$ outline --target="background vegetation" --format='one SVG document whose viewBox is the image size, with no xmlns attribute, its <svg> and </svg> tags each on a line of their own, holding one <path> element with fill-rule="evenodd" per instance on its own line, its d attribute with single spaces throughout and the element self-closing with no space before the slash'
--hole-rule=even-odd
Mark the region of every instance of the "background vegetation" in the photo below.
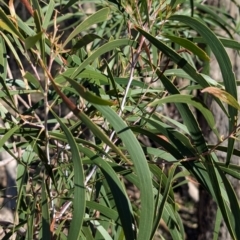
<svg viewBox="0 0 240 240">
<path fill-rule="evenodd" d="M 223 219 L 232 238 L 240 240 L 240 229 L 238 225 L 240 218 L 239 201 L 227 175 L 240 179 L 239 166 L 231 161 L 233 155 L 239 156 L 239 150 L 234 148 L 234 143 L 238 138 L 238 112 L 240 108 L 237 99 L 237 83 L 230 59 L 225 48 L 240 49 L 240 44 L 232 37 L 239 33 L 239 22 L 223 10 L 208 6 L 201 1 L 148 0 L 136 1 L 129 0 L 115 1 L 20 1 L 1 2 L 0 17 L 0 45 L 1 117 L 4 123 L 0 131 L 3 136 L 0 145 L 14 157 L 18 164 L 16 178 L 17 190 L 15 222 L 4 238 L 8 240 L 14 231 L 17 239 L 137 239 L 142 240 L 164 238 L 159 231 L 164 224 L 172 239 L 185 239 L 186 233 L 182 218 L 179 212 L 180 206 L 174 192 L 175 187 L 195 181 L 209 193 L 217 204 L 218 210 L 215 220 L 214 239 L 218 238 L 221 223 Z M 213 115 L 206 103 L 210 95 L 229 119 L 227 135 L 221 136 Z M 210 76 L 210 63 L 215 56 L 222 75 L 220 82 Z M 207 143 L 206 128 L 201 128 L 200 115 L 205 119 L 208 131 L 212 131 L 218 140 L 213 146 Z M 140 195 L 136 198 L 129 195 L 129 188 L 135 186 Z M 226 154 L 225 162 L 221 162 L 216 154 L 220 151 Z M 216 29 L 223 29 L 224 36 L 217 36 Z M 14 142 L 6 144 L 12 137 Z"/>
</svg>

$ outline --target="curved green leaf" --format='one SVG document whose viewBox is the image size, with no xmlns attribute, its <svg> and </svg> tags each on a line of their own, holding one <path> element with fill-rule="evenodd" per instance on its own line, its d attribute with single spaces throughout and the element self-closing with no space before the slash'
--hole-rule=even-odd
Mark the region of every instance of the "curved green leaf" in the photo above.
<svg viewBox="0 0 240 240">
<path fill-rule="evenodd" d="M 209 85 L 209 83 L 198 73 L 194 67 L 187 62 L 187 61 L 171 48 L 166 45 L 166 44 L 159 40 L 155 37 L 151 35 L 142 29 L 138 27 L 135 28 L 144 36 L 154 45 L 165 54 L 172 60 L 181 68 L 190 76 L 196 81 L 203 87 L 208 87 Z"/>
<path fill-rule="evenodd" d="M 71 148 L 73 165 L 74 165 L 74 194 L 73 205 L 74 211 L 69 232 L 68 237 L 69 240 L 76 239 L 80 239 L 81 230 L 85 213 L 85 203 L 86 205 L 85 195 L 84 174 L 81 159 L 77 145 L 71 133 L 64 123 L 63 123 L 57 115 L 52 111 L 52 112 L 54 116 L 58 121 L 60 125 L 63 130 L 68 141 L 68 143 Z"/>
<path fill-rule="evenodd" d="M 79 94 L 81 97 L 88 101 L 88 102 L 97 104 L 102 105 L 106 105 L 110 106 L 113 105 L 113 102 L 106 100 L 103 99 L 95 95 L 89 91 L 80 84 L 74 80 L 70 79 L 72 78 L 65 77 L 65 78 Z"/>
<path fill-rule="evenodd" d="M 170 168 L 166 184 L 163 195 L 160 200 L 159 203 L 157 214 L 157 215 L 154 220 L 154 226 L 151 238 L 152 239 L 162 217 L 163 217 L 164 220 L 166 220 L 166 216 L 167 208 L 168 206 L 168 212 L 170 209 L 170 205 L 169 207 L 167 202 L 166 202 L 169 195 L 172 190 L 171 184 L 173 179 L 174 173 L 178 164 L 175 164 Z M 179 228 L 182 230 L 181 233 L 177 231 L 173 231 L 174 227 L 172 228 L 170 228 L 170 232 L 172 235 L 173 239 L 177 239 L 176 240 L 180 239 L 184 239 L 184 232 L 182 226 Z M 170 211 L 169 214 L 169 218 L 175 219 L 175 215 L 173 211 Z M 177 226 L 177 222 L 176 220 L 175 224 L 172 221 L 171 225 L 172 224 Z M 169 224 L 167 221 L 165 222 L 168 224 Z"/>
<path fill-rule="evenodd" d="M 193 18 L 186 16 L 174 15 L 169 19 L 180 21 L 195 29 L 200 35 L 204 38 L 211 49 L 217 60 L 223 77 L 224 84 L 226 91 L 230 94 L 236 99 L 238 99 L 237 92 L 236 82 L 231 62 L 227 53 L 225 49 L 214 33 L 206 26 L 199 21 Z M 229 133 L 230 135 L 236 125 L 237 118 L 238 112 L 234 107 L 230 106 L 228 107 L 230 116 L 229 123 Z M 231 137 L 228 142 L 228 151 L 226 161 L 227 166 L 230 162 L 235 140 Z"/>
<path fill-rule="evenodd" d="M 72 48 L 72 51 L 74 51 L 78 50 L 83 47 L 97 39 L 102 39 L 101 37 L 96 34 L 86 34 L 88 35 L 84 35 L 81 39 L 76 42 Z"/>
<path fill-rule="evenodd" d="M 240 43 L 237 41 L 232 39 L 222 38 L 220 37 L 218 38 L 221 43 L 222 43 L 224 47 L 233 49 L 240 50 Z M 201 37 L 196 37 L 192 38 L 189 38 L 189 40 L 197 43 L 207 43 L 206 39 L 205 39 Z"/>
<path fill-rule="evenodd" d="M 134 233 L 133 228 L 133 217 L 132 210 L 125 192 L 122 186 L 122 184 L 117 176 L 117 175 L 109 164 L 104 160 L 98 156 L 88 149 L 83 147 L 79 146 L 79 149 L 84 153 L 91 159 L 92 163 L 97 165 L 101 170 L 107 181 L 117 207 L 118 212 L 125 235 L 125 239 L 131 240 L 135 239 L 135 237 L 136 233 Z"/>
<path fill-rule="evenodd" d="M 240 106 L 238 102 L 232 95 L 225 91 L 215 87 L 210 87 L 206 88 L 201 91 L 202 93 L 206 92 L 213 95 L 217 98 L 221 100 L 223 102 L 227 103 L 229 105 L 233 106 L 235 108 L 239 111 L 240 111 Z"/>
<path fill-rule="evenodd" d="M 39 32 L 39 33 L 33 36 L 27 37 L 25 40 L 25 45 L 26 49 L 29 49 L 35 46 L 36 43 L 41 40 L 42 36 L 42 32 Z"/>
<path fill-rule="evenodd" d="M 135 44 L 135 42 L 131 40 L 127 39 L 117 39 L 119 40 L 114 40 L 105 44 L 104 45 L 100 47 L 94 52 L 85 60 L 83 62 L 73 73 L 70 77 L 73 79 L 90 63 L 96 59 L 103 54 L 112 50 L 120 46 L 126 46 L 130 45 L 131 46 Z"/>
<path fill-rule="evenodd" d="M 189 104 L 197 108 L 203 115 L 207 121 L 210 127 L 219 138 L 219 140 L 221 139 L 219 134 L 216 128 L 215 121 L 211 111 L 209 110 L 205 104 L 195 97 L 189 95 L 173 94 L 175 95 L 168 96 L 164 98 L 157 100 L 156 100 L 148 105 L 153 106 L 160 104 L 169 103 L 184 103 Z"/>
<path fill-rule="evenodd" d="M 10 33 L 18 37 L 22 40 L 24 40 L 24 38 L 20 32 L 15 26 L 8 16 L 4 13 L 2 9 L 0 7 L 0 29 L 1 27 L 4 31 L 5 30 Z"/>
<path fill-rule="evenodd" d="M 153 188 L 150 171 L 145 157 L 142 149 L 138 141 L 126 124 L 111 108 L 106 106 L 94 105 L 106 118 L 110 123 L 113 127 L 118 135 L 122 140 L 131 157 L 132 162 L 133 161 L 137 176 L 139 180 L 139 184 L 141 196 L 140 195 L 141 201 L 141 213 L 140 217 L 138 238 L 136 239 L 143 240 L 150 239 L 152 228 L 154 213 L 154 199 Z"/>
<path fill-rule="evenodd" d="M 41 233 L 42 239 L 51 239 L 52 235 L 51 236 L 50 225 L 50 221 L 49 208 L 47 192 L 46 186 L 46 182 L 44 181 L 42 181 L 41 197 L 42 209 L 42 224 Z"/>
<path fill-rule="evenodd" d="M 7 63 L 7 55 L 5 43 L 4 44 L 3 38 L 4 37 L 0 36 L 0 77 L 4 80 L 6 79 L 7 75 L 7 67 L 6 69 Z"/>
<path fill-rule="evenodd" d="M 187 49 L 196 55 L 201 59 L 205 61 L 210 61 L 210 57 L 208 56 L 206 52 L 205 52 L 199 47 L 195 44 L 187 39 L 182 38 L 170 35 L 165 35 L 165 37 L 169 38 L 169 39 L 183 47 Z"/>
<path fill-rule="evenodd" d="M 47 30 L 50 21 L 54 10 L 55 4 L 56 3 L 52 0 L 50 0 L 49 2 L 48 0 L 47 10 L 43 20 L 42 28 L 45 30 Z"/>
<path fill-rule="evenodd" d="M 84 20 L 84 21 L 79 24 L 68 37 L 65 41 L 62 46 L 62 48 L 64 48 L 68 42 L 72 40 L 76 35 L 82 32 L 88 28 L 89 27 L 97 23 L 105 21 L 107 19 L 109 12 L 109 8 L 104 8 L 100 10 Z"/>
<path fill-rule="evenodd" d="M 167 141 L 162 138 L 158 137 L 156 134 L 142 128 L 138 127 L 130 127 L 130 129 L 134 132 L 136 132 L 146 136 L 150 139 L 162 146 L 166 151 L 174 157 L 175 157 L 175 159 L 171 158 L 167 159 L 167 161 L 174 161 L 184 159 L 184 157 L 180 152 L 180 151 Z"/>
</svg>

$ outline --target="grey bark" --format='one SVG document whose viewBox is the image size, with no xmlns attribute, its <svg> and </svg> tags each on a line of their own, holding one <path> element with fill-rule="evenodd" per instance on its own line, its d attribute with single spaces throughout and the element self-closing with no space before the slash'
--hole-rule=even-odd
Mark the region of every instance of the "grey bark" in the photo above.
<svg viewBox="0 0 240 240">
<path fill-rule="evenodd" d="M 200 187 L 200 199 L 198 209 L 198 240 L 204 240 L 213 239 L 215 220 L 217 208 L 217 205 L 204 189 Z M 208 104 L 212 112 L 215 117 L 216 125 L 218 128 L 220 134 L 224 136 L 228 136 L 228 120 L 226 116 L 215 102 L 209 99 Z M 238 8 L 229 0 L 209 0 L 208 4 L 216 6 L 227 10 L 230 15 L 235 18 L 239 17 Z M 240 79 L 240 68 L 237 64 L 240 62 L 240 58 L 235 51 L 231 50 L 227 50 L 236 76 L 236 79 Z M 222 81 L 222 78 L 220 70 L 216 60 L 212 57 L 210 72 L 212 78 L 218 81 Z M 224 223 L 222 223 L 218 239 L 221 240 L 228 240 L 232 239 Z M 216 137 L 212 132 L 208 133 L 205 127 L 205 136 L 207 136 L 208 142 L 210 144 L 217 144 L 218 141 Z M 240 192 L 239 181 L 233 178 L 229 178 L 239 198 L 240 198 Z M 226 154 L 218 153 L 219 160 L 225 161 Z M 236 157 L 232 157 L 231 162 L 240 165 L 239 161 Z M 235 146 L 239 149 L 240 145 L 238 141 Z M 238 87 L 238 96 L 240 96 L 240 90 Z M 224 35 L 224 33 L 220 31 L 219 34 Z M 239 40 L 239 36 L 237 36 Z"/>
</svg>

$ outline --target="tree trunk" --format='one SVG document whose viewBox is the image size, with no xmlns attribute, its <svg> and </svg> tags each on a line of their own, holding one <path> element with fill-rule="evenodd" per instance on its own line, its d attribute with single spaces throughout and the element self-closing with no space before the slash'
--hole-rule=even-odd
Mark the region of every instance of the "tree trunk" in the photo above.
<svg viewBox="0 0 240 240">
<path fill-rule="evenodd" d="M 209 195 L 204 189 L 200 187 L 200 199 L 198 209 L 198 240 L 204 240 L 213 239 L 214 228 L 217 208 L 217 205 Z M 216 125 L 219 129 L 219 133 L 224 136 L 228 136 L 228 119 L 226 116 L 216 103 L 216 102 L 209 99 L 208 104 L 212 112 L 215 117 Z M 239 16 L 238 9 L 230 0 L 209 0 L 206 2 L 210 5 L 213 5 L 223 9 L 226 9 L 230 15 L 236 19 Z M 240 68 L 237 64 L 240 62 L 240 58 L 235 51 L 231 50 L 227 50 L 236 76 L 236 80 L 240 78 Z M 210 73 L 213 79 L 218 81 L 222 81 L 222 78 L 220 70 L 216 60 L 212 56 L 211 60 L 210 69 Z M 220 231 L 218 238 L 220 240 L 231 240 L 231 237 L 224 223 L 222 223 Z M 215 135 L 211 132 L 207 134 L 207 129 L 203 127 L 205 130 L 205 135 L 208 139 L 208 143 L 211 144 L 216 145 L 218 141 Z M 239 181 L 233 178 L 229 178 L 232 184 L 234 189 L 237 193 L 237 194 L 240 199 L 240 194 Z M 217 154 L 220 160 L 225 161 L 226 154 L 220 153 L 218 152 Z M 232 163 L 239 164 L 239 159 L 232 157 L 231 160 Z M 235 146 L 239 149 L 240 145 L 238 141 Z M 220 34 L 224 36 L 224 32 L 219 31 L 219 35 Z M 238 96 L 240 96 L 240 90 L 238 87 Z M 227 142 L 223 144 L 227 145 Z"/>
</svg>

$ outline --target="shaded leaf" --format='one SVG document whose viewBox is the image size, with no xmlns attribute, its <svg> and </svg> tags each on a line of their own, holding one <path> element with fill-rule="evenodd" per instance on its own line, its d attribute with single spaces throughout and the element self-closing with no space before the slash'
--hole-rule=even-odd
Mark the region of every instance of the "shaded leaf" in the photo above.
<svg viewBox="0 0 240 240">
<path fill-rule="evenodd" d="M 199 47 L 195 44 L 187 39 L 182 38 L 170 35 L 166 35 L 167 38 L 187 49 L 196 55 L 201 59 L 206 61 L 210 61 L 210 57 Z"/>
<path fill-rule="evenodd" d="M 39 40 L 40 42 L 40 40 L 42 36 L 42 32 L 39 32 L 39 33 L 33 36 L 27 37 L 25 40 L 25 45 L 26 49 L 29 49 L 34 47 Z"/>
<path fill-rule="evenodd" d="M 175 15 L 169 19 L 180 21 L 190 26 L 196 30 L 204 38 L 211 49 L 217 60 L 222 74 L 226 91 L 230 94 L 236 99 L 238 99 L 237 95 L 237 91 L 235 77 L 233 71 L 232 65 L 228 55 L 225 49 L 214 33 L 205 25 L 200 22 L 194 18 L 189 17 L 185 16 Z M 228 110 L 229 108 L 229 117 L 230 115 L 229 124 L 229 134 L 231 133 L 236 125 L 237 117 L 237 110 L 229 104 Z M 226 162 L 228 166 L 230 162 L 235 140 L 232 137 L 228 142 L 228 150 Z"/>
<path fill-rule="evenodd" d="M 62 123 L 62 122 L 58 116 L 52 111 L 53 114 L 58 121 L 60 125 L 63 130 L 68 141 L 69 146 L 71 147 L 72 159 L 74 167 L 74 195 L 73 204 L 74 212 L 69 231 L 68 238 L 69 240 L 74 239 L 78 239 L 80 238 L 81 230 L 85 213 L 85 203 L 86 205 L 85 197 L 85 193 L 84 176 L 83 167 L 81 162 L 81 158 L 79 153 L 77 145 L 71 133 L 64 123 Z"/>
<path fill-rule="evenodd" d="M 88 102 L 97 104 L 102 105 L 106 105 L 110 106 L 114 104 L 113 102 L 106 100 L 103 99 L 95 95 L 89 91 L 80 84 L 70 78 L 66 77 L 65 78 L 79 94 L 81 97 L 88 101 Z"/>
</svg>

